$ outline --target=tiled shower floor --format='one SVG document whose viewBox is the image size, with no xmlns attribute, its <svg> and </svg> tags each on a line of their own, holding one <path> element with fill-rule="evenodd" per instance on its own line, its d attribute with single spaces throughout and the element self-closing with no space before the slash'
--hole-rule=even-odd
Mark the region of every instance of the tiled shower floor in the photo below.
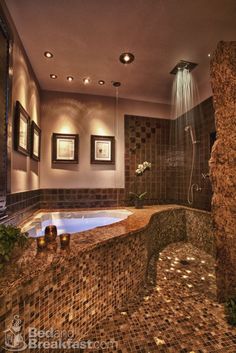
<svg viewBox="0 0 236 353">
<path fill-rule="evenodd" d="M 155 284 L 147 288 L 143 288 L 141 292 L 118 313 L 109 317 L 94 328 L 85 339 L 103 342 L 116 341 L 117 347 L 112 349 L 94 350 L 88 349 L 84 352 L 146 353 L 150 352 L 167 353 L 236 353 L 236 329 L 227 325 L 224 316 L 224 308 L 215 301 L 216 291 L 214 269 L 214 261 L 212 257 L 188 244 L 180 243 L 170 245 L 161 253 L 159 261 L 152 267 L 152 274 Z M 182 265 L 181 260 L 185 260 Z"/>
</svg>

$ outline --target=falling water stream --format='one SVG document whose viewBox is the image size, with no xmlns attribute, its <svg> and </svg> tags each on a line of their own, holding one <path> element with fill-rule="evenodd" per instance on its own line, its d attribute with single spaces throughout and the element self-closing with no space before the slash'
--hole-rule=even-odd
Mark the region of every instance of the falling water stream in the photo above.
<svg viewBox="0 0 236 353">
<path fill-rule="evenodd" d="M 188 69 L 182 68 L 177 71 L 173 84 L 172 95 L 173 118 L 177 118 L 183 116 L 184 118 L 184 131 L 189 134 L 189 136 L 191 143 L 192 154 L 191 163 L 191 167 L 187 195 L 187 200 L 190 205 L 192 205 L 194 201 L 194 190 L 199 191 L 200 189 L 198 185 L 193 183 L 193 173 L 195 164 L 196 154 L 196 146 L 199 141 L 196 140 L 194 125 L 194 112 L 192 108 L 195 106 L 198 101 L 198 91 L 192 75 Z M 181 139 L 184 140 L 183 132 L 183 128 L 181 125 L 181 132 L 177 126 L 177 142 L 182 143 Z"/>
<path fill-rule="evenodd" d="M 185 115 L 185 119 L 186 125 L 192 122 L 190 120 L 192 114 L 191 110 L 196 104 L 198 97 L 198 91 L 193 77 L 190 71 L 186 69 L 179 69 L 176 75 L 173 83 L 172 96 L 172 104 L 174 111 L 174 117 L 176 118 Z"/>
</svg>

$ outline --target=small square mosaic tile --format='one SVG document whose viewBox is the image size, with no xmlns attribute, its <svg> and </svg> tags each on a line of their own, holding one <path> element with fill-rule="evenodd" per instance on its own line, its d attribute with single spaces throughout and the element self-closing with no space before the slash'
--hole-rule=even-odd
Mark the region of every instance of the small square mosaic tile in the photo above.
<svg viewBox="0 0 236 353">
<path fill-rule="evenodd" d="M 81 350 L 81 352 L 106 352 L 129 353 L 150 353 L 154 352 L 163 353 L 236 353 L 236 329 L 228 325 L 225 319 L 224 306 L 216 302 L 215 265 L 214 258 L 189 244 L 180 242 L 169 246 L 161 253 L 157 262 L 152 264 L 149 285 L 141 290 L 133 299 L 118 312 L 108 317 L 89 332 L 85 340 L 116 343 L 112 348 L 102 349 L 91 349 Z"/>
</svg>

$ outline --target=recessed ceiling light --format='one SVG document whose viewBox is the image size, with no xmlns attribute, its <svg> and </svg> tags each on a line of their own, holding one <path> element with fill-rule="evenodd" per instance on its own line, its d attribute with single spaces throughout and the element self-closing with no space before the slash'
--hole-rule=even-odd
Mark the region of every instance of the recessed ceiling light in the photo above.
<svg viewBox="0 0 236 353">
<path fill-rule="evenodd" d="M 47 58 L 52 58 L 53 56 L 53 54 L 51 52 L 47 51 L 45 53 L 44 51 L 44 56 Z"/>
<path fill-rule="evenodd" d="M 90 83 L 91 81 L 92 80 L 88 77 L 87 77 L 83 79 L 83 83 L 86 85 Z"/>
<path fill-rule="evenodd" d="M 211 53 L 208 53 L 208 57 L 211 57 Z"/>
<path fill-rule="evenodd" d="M 99 80 L 98 83 L 100 85 L 104 85 L 105 83 L 105 81 L 103 80 Z"/>
<path fill-rule="evenodd" d="M 135 58 L 135 56 L 131 53 L 130 53 L 126 52 L 128 53 L 123 53 L 121 54 L 119 59 L 121 63 L 125 64 L 129 64 L 133 62 Z"/>
<path fill-rule="evenodd" d="M 120 87 L 121 86 L 121 82 L 117 81 L 112 81 L 113 86 L 116 87 Z"/>
<path fill-rule="evenodd" d="M 52 79 L 56 79 L 57 77 L 57 75 L 55 74 L 50 74 L 50 78 Z"/>
<path fill-rule="evenodd" d="M 67 79 L 69 82 L 72 82 L 74 78 L 73 76 L 68 76 Z"/>
</svg>

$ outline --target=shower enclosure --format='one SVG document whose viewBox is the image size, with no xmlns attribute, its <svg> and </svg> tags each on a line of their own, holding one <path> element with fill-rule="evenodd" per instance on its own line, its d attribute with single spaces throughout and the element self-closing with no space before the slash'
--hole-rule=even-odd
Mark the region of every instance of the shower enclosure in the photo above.
<svg viewBox="0 0 236 353">
<path fill-rule="evenodd" d="M 184 61 L 180 61 L 171 72 L 171 74 L 175 74 L 175 78 L 173 83 L 172 98 L 173 115 L 176 120 L 175 133 L 175 142 L 177 149 L 183 155 L 183 163 L 186 167 L 184 170 L 184 177 L 188 179 L 186 191 L 186 199 L 189 205 L 193 205 L 194 201 L 194 197 L 196 192 L 200 193 L 202 189 L 198 182 L 194 178 L 194 172 L 196 167 L 196 163 L 198 148 L 198 144 L 201 142 L 196 138 L 195 119 L 196 119 L 195 114 L 196 112 L 193 108 L 199 103 L 198 91 L 191 72 L 197 65 L 197 64 Z M 201 119 L 201 111 L 198 111 L 198 119 Z"/>
</svg>

